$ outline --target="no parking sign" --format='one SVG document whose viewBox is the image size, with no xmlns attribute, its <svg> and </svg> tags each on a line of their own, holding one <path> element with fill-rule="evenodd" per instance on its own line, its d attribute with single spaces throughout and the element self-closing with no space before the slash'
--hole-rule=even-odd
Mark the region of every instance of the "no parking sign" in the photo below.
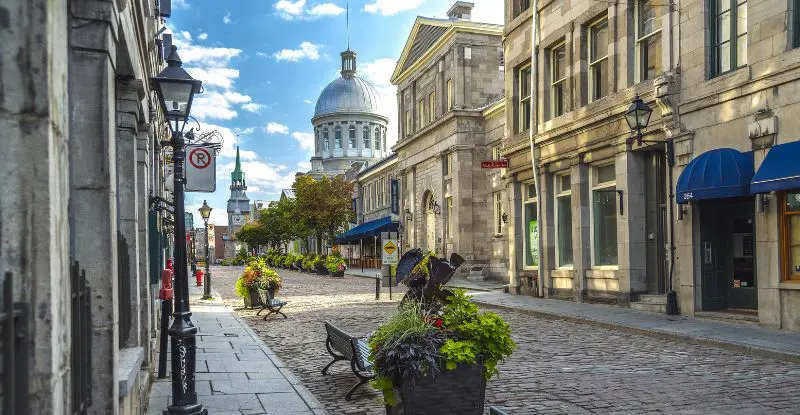
<svg viewBox="0 0 800 415">
<path fill-rule="evenodd" d="M 186 146 L 186 158 L 185 165 L 186 177 L 185 190 L 188 192 L 214 192 L 216 189 L 216 170 L 215 153 L 213 148 L 204 146 Z"/>
</svg>

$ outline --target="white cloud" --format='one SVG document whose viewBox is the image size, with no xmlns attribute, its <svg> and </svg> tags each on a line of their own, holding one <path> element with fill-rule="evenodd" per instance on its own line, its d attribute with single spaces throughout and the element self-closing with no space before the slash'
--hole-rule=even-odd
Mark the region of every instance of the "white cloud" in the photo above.
<svg viewBox="0 0 800 415">
<path fill-rule="evenodd" d="M 208 34 L 206 33 L 202 33 L 197 36 L 197 38 L 202 41 L 209 39 L 208 38 Z"/>
<path fill-rule="evenodd" d="M 289 132 L 289 128 L 285 125 L 275 122 L 269 122 L 266 127 L 265 130 L 268 134 L 288 134 Z"/>
<path fill-rule="evenodd" d="M 229 12 L 227 12 L 225 16 L 223 18 L 223 23 L 225 24 L 229 24 L 232 22 L 231 17 L 231 13 Z"/>
<path fill-rule="evenodd" d="M 188 3 L 188 0 L 172 0 L 172 8 L 175 9 L 189 9 L 190 7 Z"/>
<path fill-rule="evenodd" d="M 312 101 L 307 99 L 303 100 L 303 102 L 307 104 L 312 104 Z"/>
<path fill-rule="evenodd" d="M 314 135 L 311 133 L 300 132 L 295 131 L 291 135 L 300 145 L 301 148 L 313 152 L 315 144 Z"/>
<path fill-rule="evenodd" d="M 293 184 L 296 172 L 283 165 L 273 165 L 260 160 L 242 161 L 242 168 L 247 174 L 248 187 L 255 186 L 266 192 L 266 189 L 273 189 L 278 190 L 288 188 Z M 228 172 L 232 171 L 234 167 L 234 162 L 230 162 L 218 166 L 218 172 Z"/>
<path fill-rule="evenodd" d="M 298 169 L 302 171 L 307 171 L 311 170 L 311 163 L 308 161 L 302 161 L 297 164 Z"/>
<path fill-rule="evenodd" d="M 179 56 L 185 66 L 216 67 L 228 67 L 232 59 L 237 57 L 241 54 L 242 50 L 237 48 L 215 47 L 205 47 L 192 44 L 191 41 L 175 36 L 173 40 L 178 49 Z"/>
<path fill-rule="evenodd" d="M 345 12 L 345 9 L 333 3 L 325 3 L 316 5 L 306 12 L 311 16 L 337 16 Z"/>
<path fill-rule="evenodd" d="M 398 112 L 396 95 L 397 91 L 395 86 L 391 84 L 390 79 L 396 64 L 396 60 L 389 58 L 382 58 L 370 62 L 362 63 L 360 67 L 360 72 L 364 78 L 370 81 L 375 88 L 378 95 L 378 107 L 380 112 L 389 118 L 389 123 L 387 127 L 387 145 L 391 148 L 397 141 L 397 122 Z"/>
<path fill-rule="evenodd" d="M 239 77 L 239 70 L 231 68 L 220 68 L 214 67 L 205 69 L 196 67 L 194 68 L 185 68 L 193 78 L 202 80 L 204 87 L 215 86 L 227 89 L 232 88 L 235 79 Z"/>
<path fill-rule="evenodd" d="M 260 188 L 256 186 L 249 185 L 247 188 L 247 191 L 250 193 L 254 193 L 261 192 Z"/>
<path fill-rule="evenodd" d="M 186 31 L 181 31 L 180 34 L 181 37 L 186 40 L 191 41 L 192 39 L 190 32 Z"/>
<path fill-rule="evenodd" d="M 502 6 L 498 6 L 498 0 L 471 0 L 475 5 L 472 11 L 471 20 L 478 22 L 486 23 L 503 24 L 504 22 L 504 9 Z"/>
<path fill-rule="evenodd" d="M 255 127 L 249 127 L 245 128 L 234 128 L 233 131 L 236 135 L 247 135 L 251 134 L 255 131 Z"/>
<path fill-rule="evenodd" d="M 390 16 L 405 11 L 413 10 L 419 7 L 425 0 L 370 0 L 374 2 L 364 5 L 364 11 L 371 13 L 377 13 L 386 16 Z M 502 12 L 502 5 L 499 6 Z"/>
<path fill-rule="evenodd" d="M 266 53 L 262 52 L 257 52 L 256 55 L 260 57 L 270 57 L 270 55 Z"/>
<path fill-rule="evenodd" d="M 243 104 L 241 108 L 244 110 L 255 113 L 259 113 L 261 109 L 262 109 L 266 106 L 265 105 L 256 103 L 254 102 L 249 102 L 251 103 L 247 103 Z"/>
<path fill-rule="evenodd" d="M 319 59 L 320 56 L 319 51 L 320 46 L 307 41 L 305 41 L 300 44 L 300 49 L 284 49 L 273 54 L 273 57 L 278 61 L 287 61 L 296 62 L 304 59 L 315 60 Z"/>
<path fill-rule="evenodd" d="M 306 0 L 298 0 L 294 1 L 288 0 L 280 0 L 273 5 L 277 13 L 283 20 L 309 20 L 327 16 L 336 16 L 345 12 L 345 9 L 333 3 L 321 3 L 309 8 L 306 7 Z"/>
</svg>

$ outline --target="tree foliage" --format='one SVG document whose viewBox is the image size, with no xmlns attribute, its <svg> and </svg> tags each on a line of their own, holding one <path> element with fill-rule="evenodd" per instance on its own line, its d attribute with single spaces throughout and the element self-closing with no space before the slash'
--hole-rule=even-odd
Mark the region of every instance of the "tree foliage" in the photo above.
<svg viewBox="0 0 800 415">
<path fill-rule="evenodd" d="M 316 180 L 309 176 L 299 176 L 295 181 L 293 188 L 296 198 L 296 207 L 297 217 L 304 225 L 309 235 L 324 238 L 332 245 L 337 233 L 341 232 L 352 218 L 354 214 L 351 203 L 352 199 L 353 185 L 342 176 L 331 178 L 324 177 L 320 180 Z"/>
</svg>

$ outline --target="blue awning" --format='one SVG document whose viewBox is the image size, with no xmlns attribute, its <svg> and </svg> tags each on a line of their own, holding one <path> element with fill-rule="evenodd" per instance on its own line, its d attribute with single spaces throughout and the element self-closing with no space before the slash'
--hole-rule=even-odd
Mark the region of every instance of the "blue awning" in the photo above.
<svg viewBox="0 0 800 415">
<path fill-rule="evenodd" d="M 336 242 L 342 244 L 360 240 L 365 238 L 378 236 L 382 232 L 397 232 L 399 222 L 392 222 L 391 217 L 386 217 L 363 223 L 341 234 L 337 235 Z"/>
<path fill-rule="evenodd" d="M 705 152 L 692 160 L 681 173 L 676 186 L 677 198 L 677 203 L 686 203 L 696 200 L 701 200 L 750 196 L 750 182 L 753 177 L 753 152 L 743 153 L 731 148 L 720 148 Z"/>
<path fill-rule="evenodd" d="M 800 140 L 795 142 L 787 143 L 774 146 L 770 149 L 760 167 L 753 178 L 750 189 L 751 193 L 766 193 L 772 191 L 795 189 L 800 189 Z"/>
</svg>

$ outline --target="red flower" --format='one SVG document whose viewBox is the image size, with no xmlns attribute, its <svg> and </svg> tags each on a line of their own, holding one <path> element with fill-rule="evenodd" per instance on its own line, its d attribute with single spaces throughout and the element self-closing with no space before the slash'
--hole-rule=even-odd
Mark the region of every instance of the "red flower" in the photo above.
<svg viewBox="0 0 800 415">
<path fill-rule="evenodd" d="M 434 323 L 434 326 L 437 328 L 442 328 L 443 322 L 443 320 L 441 319 L 436 319 Z"/>
</svg>

